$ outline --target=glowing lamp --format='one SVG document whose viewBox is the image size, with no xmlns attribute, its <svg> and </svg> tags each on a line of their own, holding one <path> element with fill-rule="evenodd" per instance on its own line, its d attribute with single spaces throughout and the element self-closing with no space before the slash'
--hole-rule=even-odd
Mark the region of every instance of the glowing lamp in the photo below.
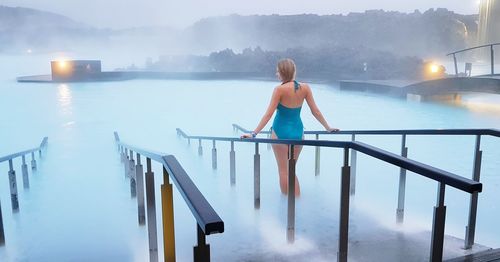
<svg viewBox="0 0 500 262">
<path fill-rule="evenodd" d="M 439 66 L 435 64 L 431 64 L 433 65 L 430 65 L 430 72 L 434 74 L 439 72 Z"/>
</svg>

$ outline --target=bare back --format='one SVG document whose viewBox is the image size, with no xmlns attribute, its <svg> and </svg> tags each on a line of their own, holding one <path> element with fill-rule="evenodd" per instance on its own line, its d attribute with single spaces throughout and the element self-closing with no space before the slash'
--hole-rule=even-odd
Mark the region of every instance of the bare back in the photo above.
<svg viewBox="0 0 500 262">
<path fill-rule="evenodd" d="M 279 91 L 280 97 L 279 101 L 282 105 L 286 107 L 293 108 L 301 107 L 308 94 L 309 85 L 303 83 L 299 83 L 300 87 L 295 91 L 294 86 L 294 82 L 289 82 L 276 87 Z"/>
</svg>

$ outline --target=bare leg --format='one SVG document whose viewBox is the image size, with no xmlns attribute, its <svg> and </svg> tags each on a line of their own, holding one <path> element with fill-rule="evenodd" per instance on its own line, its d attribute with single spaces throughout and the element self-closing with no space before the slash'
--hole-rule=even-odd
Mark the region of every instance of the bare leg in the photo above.
<svg viewBox="0 0 500 262">
<path fill-rule="evenodd" d="M 288 194 L 288 146 L 280 144 L 273 144 L 272 146 L 275 157 L 277 162 L 279 175 L 280 185 L 281 192 L 284 194 Z M 298 196 L 300 195 L 300 185 L 296 175 L 295 178 L 295 195 Z M 303 146 L 296 146 L 294 152 L 294 158 L 297 160 Z M 271 138 L 276 140 L 277 136 L 273 131 Z"/>
</svg>

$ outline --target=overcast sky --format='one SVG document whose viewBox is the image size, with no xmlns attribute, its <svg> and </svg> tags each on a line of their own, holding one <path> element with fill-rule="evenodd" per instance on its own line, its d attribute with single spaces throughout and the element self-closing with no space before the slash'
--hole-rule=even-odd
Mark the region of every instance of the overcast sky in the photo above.
<svg viewBox="0 0 500 262">
<path fill-rule="evenodd" d="M 185 27 L 203 17 L 232 14 L 236 13 L 244 15 L 257 14 L 300 14 L 304 13 L 325 14 L 335 14 L 353 12 L 358 12 L 370 9 L 380 9 L 412 12 L 416 9 L 424 11 L 430 8 L 444 7 L 459 13 L 466 14 L 478 13 L 478 0 L 347 0 L 250 0 L 246 1 L 236 0 L 181 0 L 177 1 L 165 0 L 0 0 L 0 5 L 28 7 L 63 14 L 81 22 L 100 27 L 121 28 L 134 26 L 155 25 L 168 25 L 179 28 Z"/>
</svg>

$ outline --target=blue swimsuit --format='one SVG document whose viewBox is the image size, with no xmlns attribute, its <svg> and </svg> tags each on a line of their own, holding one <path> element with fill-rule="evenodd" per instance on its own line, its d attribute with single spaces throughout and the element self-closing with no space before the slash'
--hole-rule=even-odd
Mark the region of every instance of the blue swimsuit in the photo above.
<svg viewBox="0 0 500 262">
<path fill-rule="evenodd" d="M 300 117 L 301 107 L 291 108 L 285 106 L 280 103 L 278 103 L 276 115 L 273 122 L 272 129 L 275 133 L 278 139 L 290 139 L 299 140 L 303 138 L 303 124 Z M 295 93 L 300 86 L 297 81 L 294 81 L 294 87 Z"/>
</svg>

